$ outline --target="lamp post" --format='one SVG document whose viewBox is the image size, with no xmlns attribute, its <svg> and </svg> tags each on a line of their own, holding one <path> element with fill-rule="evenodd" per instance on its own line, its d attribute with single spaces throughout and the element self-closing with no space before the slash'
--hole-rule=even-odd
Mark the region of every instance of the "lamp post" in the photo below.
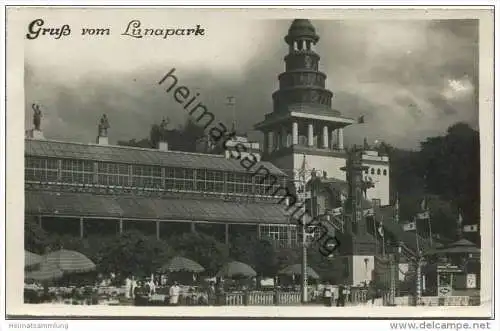
<svg viewBox="0 0 500 331">
<path fill-rule="evenodd" d="M 422 255 L 420 251 L 417 257 L 416 279 L 416 298 L 415 303 L 417 307 L 421 304 L 422 294 Z"/>
<path fill-rule="evenodd" d="M 306 303 L 308 298 L 307 297 L 307 286 L 308 288 L 307 279 L 307 234 L 306 223 L 308 223 L 306 219 L 308 216 L 306 212 L 305 204 L 307 199 L 306 188 L 306 178 L 305 169 L 303 169 L 303 173 L 299 175 L 299 177 L 296 181 L 296 187 L 298 191 L 298 197 L 299 203 L 302 207 L 302 214 L 300 222 L 301 223 L 302 241 L 302 250 L 301 273 L 301 299 L 302 303 Z"/>
<path fill-rule="evenodd" d="M 400 255 L 402 250 L 401 243 L 397 243 L 390 246 L 389 262 L 390 264 L 390 294 L 389 306 L 395 306 L 396 304 L 395 300 L 396 296 L 396 287 L 398 275 L 397 273 L 399 260 Z"/>
</svg>

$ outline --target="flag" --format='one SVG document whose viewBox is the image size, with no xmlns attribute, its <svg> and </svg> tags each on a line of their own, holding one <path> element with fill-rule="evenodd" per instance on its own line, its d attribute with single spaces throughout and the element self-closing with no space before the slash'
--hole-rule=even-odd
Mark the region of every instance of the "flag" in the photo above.
<svg viewBox="0 0 500 331">
<path fill-rule="evenodd" d="M 421 203 L 421 211 L 427 211 L 428 209 L 427 202 L 426 198 L 424 198 Z"/>
<path fill-rule="evenodd" d="M 474 233 L 479 231 L 479 226 L 478 224 L 474 224 L 472 225 L 466 225 L 463 227 L 463 231 L 467 233 Z"/>
<path fill-rule="evenodd" d="M 410 231 L 414 231 L 418 228 L 417 227 L 416 221 L 413 221 L 409 222 L 403 225 L 403 229 L 405 232 Z"/>
<path fill-rule="evenodd" d="M 399 223 L 399 198 L 397 192 L 396 194 L 396 199 L 394 208 L 394 212 L 395 212 L 394 216 L 396 223 Z"/>
<path fill-rule="evenodd" d="M 425 220 L 430 218 L 430 214 L 429 211 L 425 211 L 423 212 L 417 213 L 417 216 L 416 216 L 418 220 Z"/>
<path fill-rule="evenodd" d="M 231 106 L 235 105 L 235 100 L 236 100 L 234 96 L 228 96 L 227 98 L 226 96 L 227 103 L 226 101 L 226 105 L 230 105 Z"/>
<path fill-rule="evenodd" d="M 378 231 L 379 234 L 383 239 L 384 235 L 384 231 L 383 226 L 381 221 L 379 224 Z"/>
<path fill-rule="evenodd" d="M 362 124 L 365 123 L 364 119 L 364 115 L 363 115 L 359 117 L 358 120 L 358 124 Z"/>
</svg>

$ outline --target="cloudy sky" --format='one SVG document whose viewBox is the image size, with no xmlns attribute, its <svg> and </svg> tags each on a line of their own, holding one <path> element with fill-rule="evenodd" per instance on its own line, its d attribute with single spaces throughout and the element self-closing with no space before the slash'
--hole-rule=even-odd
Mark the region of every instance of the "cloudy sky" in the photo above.
<svg viewBox="0 0 500 331">
<path fill-rule="evenodd" d="M 225 105 L 226 96 L 236 96 L 236 118 L 239 131 L 249 131 L 250 136 L 260 139 L 261 133 L 250 131 L 255 123 L 263 120 L 265 114 L 272 111 L 271 95 L 277 88 L 277 75 L 284 70 L 283 56 L 288 51 L 283 39 L 292 20 L 244 20 L 227 16 L 206 15 L 191 20 L 174 16 L 124 14 L 111 19 L 107 13 L 79 14 L 86 26 L 112 26 L 111 36 L 94 38 L 78 35 L 83 23 L 71 25 L 73 35 L 59 40 L 39 39 L 25 42 L 25 122 L 28 129 L 32 126 L 32 103 L 41 104 L 44 114 L 42 128 L 47 138 L 88 143 L 95 140 L 98 120 L 103 112 L 109 116 L 111 127 L 109 134 L 112 141 L 147 137 L 151 123 L 159 123 L 164 116 L 168 116 L 175 127 L 185 121 L 185 113 L 177 103 L 156 84 L 167 71 L 174 67 L 180 83 L 199 93 L 200 98 L 216 116 L 218 121 L 232 121 L 231 109 Z M 360 143 L 365 136 L 371 141 L 381 139 L 399 147 L 416 148 L 424 137 L 443 133 L 449 125 L 462 120 L 478 128 L 477 84 L 478 66 L 478 23 L 474 20 L 433 21 L 429 20 L 384 21 L 380 20 L 311 20 L 321 38 L 317 50 L 321 57 L 320 69 L 328 75 L 327 86 L 334 94 L 333 107 L 349 117 L 365 116 L 365 124 L 352 126 L 345 131 L 346 143 Z M 120 35 L 132 19 L 140 19 L 143 27 L 168 27 L 191 28 L 198 24 L 205 28 L 205 36 L 196 38 L 132 38 Z M 50 21 L 53 25 L 64 24 L 66 16 L 54 16 Z"/>
</svg>

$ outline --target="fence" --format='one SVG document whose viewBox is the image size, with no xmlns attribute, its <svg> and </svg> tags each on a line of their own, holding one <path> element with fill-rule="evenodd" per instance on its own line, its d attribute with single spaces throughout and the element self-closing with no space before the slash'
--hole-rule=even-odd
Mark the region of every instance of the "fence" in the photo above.
<svg viewBox="0 0 500 331">
<path fill-rule="evenodd" d="M 244 293 L 243 292 L 237 293 L 226 293 L 224 299 L 224 304 L 231 306 L 256 305 L 286 305 L 301 304 L 301 292 L 281 292 L 259 291 L 253 291 Z"/>
</svg>

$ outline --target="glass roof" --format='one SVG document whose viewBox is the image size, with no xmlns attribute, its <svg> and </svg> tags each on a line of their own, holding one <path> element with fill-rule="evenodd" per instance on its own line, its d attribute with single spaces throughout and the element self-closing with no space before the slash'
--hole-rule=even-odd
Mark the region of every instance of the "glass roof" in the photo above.
<svg viewBox="0 0 500 331">
<path fill-rule="evenodd" d="M 25 196 L 26 202 L 25 209 L 26 213 L 75 216 L 94 216 L 151 219 L 178 220 L 185 219 L 201 221 L 222 221 L 238 223 L 268 223 L 273 224 L 288 223 L 288 219 L 285 214 L 283 206 L 272 203 L 245 203 L 227 202 L 219 200 L 169 199 L 162 199 L 146 197 L 128 196 L 98 195 L 85 193 L 26 191 Z"/>
<path fill-rule="evenodd" d="M 62 158 L 79 159 L 132 164 L 155 165 L 184 168 L 204 168 L 212 170 L 216 170 L 231 171 L 243 173 L 247 172 L 245 168 L 240 164 L 239 160 L 233 159 L 227 159 L 223 156 L 217 155 L 190 153 L 179 152 L 173 151 L 167 152 L 118 146 L 102 145 L 90 145 L 42 140 L 25 140 L 25 156 L 32 156 Z M 276 175 L 285 176 L 283 172 L 269 162 L 260 162 L 253 167 L 257 170 L 261 165 L 268 169 L 271 173 Z"/>
</svg>

